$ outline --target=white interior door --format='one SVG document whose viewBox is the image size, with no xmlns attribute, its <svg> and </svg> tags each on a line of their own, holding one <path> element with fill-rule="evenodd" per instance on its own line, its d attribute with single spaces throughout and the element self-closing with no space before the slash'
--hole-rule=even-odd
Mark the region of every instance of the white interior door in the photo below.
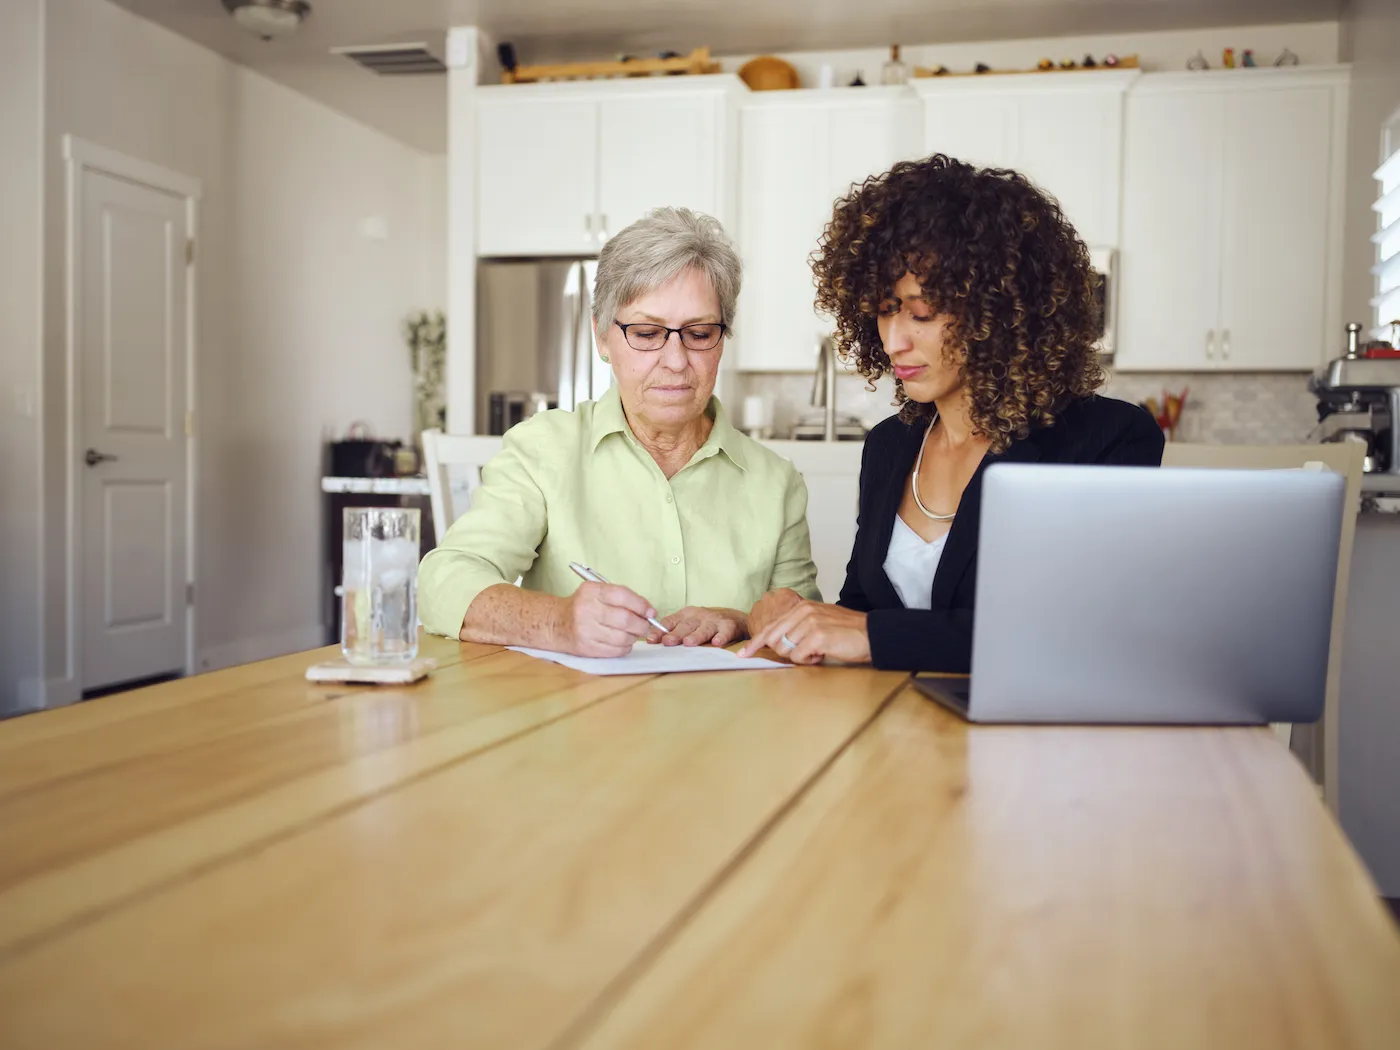
<svg viewBox="0 0 1400 1050">
<path fill-rule="evenodd" d="M 185 585 L 186 509 L 187 226 L 186 199 L 161 190 L 88 169 L 80 169 L 73 265 L 78 403 L 76 423 L 79 493 L 81 665 L 84 690 L 179 670 L 184 666 L 187 628 Z"/>
</svg>

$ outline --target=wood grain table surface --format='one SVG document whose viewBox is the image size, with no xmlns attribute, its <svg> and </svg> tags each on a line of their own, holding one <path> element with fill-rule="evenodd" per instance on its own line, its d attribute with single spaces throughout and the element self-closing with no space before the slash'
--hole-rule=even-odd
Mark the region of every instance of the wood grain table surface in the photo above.
<svg viewBox="0 0 1400 1050">
<path fill-rule="evenodd" d="M 1400 932 L 1301 768 L 1266 729 L 971 727 L 920 697 L 902 674 L 849 667 L 599 679 L 502 649 L 424 638 L 440 669 L 413 687 L 313 686 L 302 673 L 335 652 L 321 649 L 0 722 L 0 1047 L 243 1047 L 759 1048 L 958 1047 L 1400 1048 Z"/>
</svg>

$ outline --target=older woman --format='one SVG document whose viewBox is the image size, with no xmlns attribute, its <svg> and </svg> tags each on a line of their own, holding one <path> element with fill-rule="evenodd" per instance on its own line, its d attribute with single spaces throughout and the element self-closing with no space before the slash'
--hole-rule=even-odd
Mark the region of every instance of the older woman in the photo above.
<svg viewBox="0 0 1400 1050">
<path fill-rule="evenodd" d="M 769 588 L 818 599 L 806 519 L 807 489 L 792 465 L 734 429 L 712 391 L 740 286 L 740 259 L 716 219 L 681 208 L 662 208 L 621 231 L 599 253 L 592 320 L 599 354 L 612 368 L 616 384 L 596 402 L 536 416 L 508 431 L 501 452 L 486 465 L 469 509 L 425 558 L 419 571 L 420 615 L 427 630 L 468 641 L 529 646 L 589 656 L 622 656 L 641 638 L 673 644 L 725 644 L 748 636 L 747 610 Z M 569 567 L 582 562 L 611 583 L 582 583 Z M 647 622 L 659 613 L 669 632 L 663 636 Z"/>
<path fill-rule="evenodd" d="M 752 612 L 754 636 L 745 651 L 768 645 L 797 663 L 816 663 L 827 657 L 892 669 L 967 672 L 970 664 L 982 476 L 988 464 L 1003 461 L 1158 466 L 1164 448 L 1162 432 L 1144 409 L 1095 394 L 1105 379 L 1095 348 L 1098 317 L 1087 250 L 1054 201 L 1014 171 L 981 170 L 939 154 L 925 160 L 901 163 L 839 200 L 815 258 L 819 305 L 836 319 L 838 347 L 870 381 L 893 373 L 900 413 L 871 430 L 863 452 L 856 540 L 838 605 L 823 605 L 787 591 L 768 596 Z"/>
</svg>

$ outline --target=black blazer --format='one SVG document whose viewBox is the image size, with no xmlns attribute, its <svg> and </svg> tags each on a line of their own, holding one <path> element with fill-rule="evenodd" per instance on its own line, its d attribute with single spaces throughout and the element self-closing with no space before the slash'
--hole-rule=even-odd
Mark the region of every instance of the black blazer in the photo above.
<svg viewBox="0 0 1400 1050">
<path fill-rule="evenodd" d="M 856 539 L 838 604 L 866 613 L 873 666 L 884 669 L 966 673 L 970 668 L 982 481 L 986 468 L 997 461 L 1160 466 L 1164 445 L 1161 429 L 1143 408 L 1119 400 L 1093 396 L 1070 403 L 1059 415 L 1053 426 L 1035 430 L 997 455 L 987 454 L 964 490 L 933 581 L 930 611 L 906 609 L 883 569 L 899 505 L 926 426 L 905 424 L 895 417 L 878 424 L 867 436 L 862 459 Z"/>
</svg>

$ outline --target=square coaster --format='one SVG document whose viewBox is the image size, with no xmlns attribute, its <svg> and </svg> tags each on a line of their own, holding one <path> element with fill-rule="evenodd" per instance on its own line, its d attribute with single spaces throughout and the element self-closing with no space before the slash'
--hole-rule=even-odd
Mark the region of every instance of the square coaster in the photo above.
<svg viewBox="0 0 1400 1050">
<path fill-rule="evenodd" d="M 421 657 L 409 663 L 374 665 L 354 665 L 343 659 L 317 664 L 307 669 L 305 677 L 308 681 L 368 684 L 409 684 L 421 679 L 436 668 L 436 661 L 431 658 Z"/>
</svg>

